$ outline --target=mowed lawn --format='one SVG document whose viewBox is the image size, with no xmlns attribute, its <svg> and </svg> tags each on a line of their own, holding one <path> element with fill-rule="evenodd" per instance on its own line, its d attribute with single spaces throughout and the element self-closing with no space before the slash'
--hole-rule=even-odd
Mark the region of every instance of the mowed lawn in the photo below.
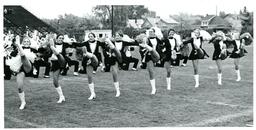
<svg viewBox="0 0 256 130">
<path fill-rule="evenodd" d="M 51 77 L 47 79 L 41 78 L 36 79 L 32 78 L 27 78 L 25 82 L 26 101 L 27 103 L 25 110 L 19 110 L 20 101 L 18 97 L 15 77 L 10 80 L 4 81 L 4 114 L 5 128 L 28 128 L 32 127 L 49 128 L 72 127 L 78 128 L 87 127 L 170 127 L 179 126 L 183 127 L 190 126 L 236 126 L 243 127 L 253 122 L 253 46 L 245 47 L 249 53 L 241 59 L 240 66 L 242 81 L 236 82 L 236 74 L 234 69 L 233 60 L 229 58 L 223 62 L 223 86 L 217 86 L 217 70 L 215 62 L 210 58 L 200 61 L 200 88 L 194 88 L 194 81 L 192 64 L 189 60 L 187 67 L 174 67 L 172 70 L 172 91 L 166 91 L 166 73 L 164 68 L 155 68 L 157 95 L 151 95 L 151 90 L 148 73 L 146 70 L 139 69 L 139 71 L 120 71 L 119 76 L 121 95 L 119 98 L 115 98 L 115 92 L 111 74 L 99 72 L 94 76 L 95 88 L 97 98 L 91 102 L 87 99 L 90 95 L 86 75 L 73 76 L 73 67 L 67 76 L 61 77 L 60 82 L 67 102 L 61 104 L 57 104 L 58 96 L 53 86 Z M 213 46 L 208 44 L 203 46 L 212 57 Z"/>
</svg>

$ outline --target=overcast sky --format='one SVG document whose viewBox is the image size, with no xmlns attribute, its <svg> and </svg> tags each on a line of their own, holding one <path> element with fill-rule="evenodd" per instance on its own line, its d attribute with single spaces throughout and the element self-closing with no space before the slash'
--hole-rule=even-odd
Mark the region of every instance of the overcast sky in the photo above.
<svg viewBox="0 0 256 130">
<path fill-rule="evenodd" d="M 211 14 L 216 14 L 216 6 L 218 11 L 224 11 L 227 13 L 239 13 L 239 10 L 246 6 L 249 11 L 255 11 L 253 0 L 4 0 L 4 5 L 21 5 L 34 14 L 40 18 L 50 18 L 48 19 L 56 18 L 60 15 L 65 13 L 70 14 L 70 13 L 79 16 L 84 16 L 92 13 L 92 8 L 96 5 L 112 4 L 119 5 L 135 5 L 133 4 L 141 5 L 145 5 L 149 10 L 156 11 L 157 15 L 161 17 L 166 18 L 171 14 L 177 14 L 181 12 L 191 14 L 198 14 L 202 15 Z"/>
</svg>

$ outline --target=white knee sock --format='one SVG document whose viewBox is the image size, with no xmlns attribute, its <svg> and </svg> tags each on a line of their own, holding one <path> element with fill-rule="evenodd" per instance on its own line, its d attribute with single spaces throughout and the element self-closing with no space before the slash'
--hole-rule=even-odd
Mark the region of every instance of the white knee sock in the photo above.
<svg viewBox="0 0 256 130">
<path fill-rule="evenodd" d="M 94 91 L 94 83 L 90 83 L 92 84 L 88 84 L 91 94 L 91 96 L 87 99 L 89 100 L 93 100 L 91 99 L 96 98 L 96 95 Z"/>
<path fill-rule="evenodd" d="M 218 84 L 221 85 L 222 85 L 222 73 L 218 73 Z"/>
<path fill-rule="evenodd" d="M 155 94 L 156 93 L 155 80 L 156 79 L 152 79 L 151 81 L 150 79 L 150 85 L 151 83 L 152 90 L 151 94 Z"/>
<path fill-rule="evenodd" d="M 119 97 L 120 95 L 120 93 L 119 82 L 114 82 L 114 84 L 116 91 L 116 97 Z"/>
<path fill-rule="evenodd" d="M 199 75 L 197 74 L 198 75 L 194 75 L 195 82 L 196 84 L 195 83 L 195 88 L 199 87 Z"/>
<path fill-rule="evenodd" d="M 19 97 L 21 101 L 21 105 L 20 105 L 19 109 L 22 109 L 20 110 L 24 109 L 26 104 L 25 99 L 25 95 L 24 90 L 22 93 L 18 93 Z"/>
<path fill-rule="evenodd" d="M 240 81 L 241 80 L 240 71 L 241 70 L 236 70 L 237 76 L 237 80 L 235 81 Z"/>
<path fill-rule="evenodd" d="M 59 99 L 57 103 L 61 103 L 66 100 L 65 99 L 65 98 L 62 91 L 61 86 L 60 86 L 56 88 L 55 88 L 59 96 Z"/>
<path fill-rule="evenodd" d="M 166 79 L 167 83 L 167 90 L 171 90 L 171 77 L 167 77 Z"/>
</svg>

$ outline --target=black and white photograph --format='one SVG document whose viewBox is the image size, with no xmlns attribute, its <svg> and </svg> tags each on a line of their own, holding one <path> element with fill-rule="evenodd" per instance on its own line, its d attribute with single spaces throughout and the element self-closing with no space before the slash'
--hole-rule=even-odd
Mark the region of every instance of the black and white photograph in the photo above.
<svg viewBox="0 0 256 130">
<path fill-rule="evenodd" d="M 194 127 L 213 128 L 226 127 L 251 128 L 255 127 L 254 122 L 254 70 L 255 50 L 254 45 L 254 17 L 255 5 L 252 0 L 177 0 L 83 0 L 3 0 L 1 7 L 2 12 L 1 21 L 1 29 L 2 45 L 0 52 L 2 57 L 0 70 L 1 76 L 1 128 L 162 128 L 189 128 Z"/>
</svg>

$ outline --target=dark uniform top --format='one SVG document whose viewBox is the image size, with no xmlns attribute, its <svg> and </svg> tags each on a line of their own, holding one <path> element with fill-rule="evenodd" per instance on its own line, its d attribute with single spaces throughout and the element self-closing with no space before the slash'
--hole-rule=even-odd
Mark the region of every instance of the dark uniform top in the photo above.
<svg viewBox="0 0 256 130">
<path fill-rule="evenodd" d="M 153 47 L 153 45 L 150 40 L 151 39 L 155 39 L 157 44 L 156 43 L 156 47 L 155 49 L 158 53 L 160 56 L 161 57 L 163 57 L 164 53 L 163 52 L 163 47 L 164 49 L 163 43 L 159 38 L 155 37 L 153 38 L 148 38 L 148 45 L 151 47 Z M 141 47 L 140 50 L 142 54 L 142 61 L 145 62 L 149 62 L 151 60 L 153 61 L 151 57 L 151 54 L 145 49 Z"/>
<path fill-rule="evenodd" d="M 204 59 L 205 56 L 209 57 L 207 53 L 206 52 L 202 47 L 203 38 L 201 37 L 197 37 L 199 38 L 192 38 L 188 40 L 183 42 L 183 44 L 186 44 L 191 43 L 192 48 L 191 52 L 189 56 L 189 60 Z M 200 41 L 200 43 L 199 48 L 197 49 L 195 46 L 194 41 L 196 40 L 199 39 Z M 201 50 L 203 54 L 201 55 L 203 55 L 201 58 L 199 52 L 197 51 L 200 51 L 198 49 L 201 49 Z"/>
</svg>

